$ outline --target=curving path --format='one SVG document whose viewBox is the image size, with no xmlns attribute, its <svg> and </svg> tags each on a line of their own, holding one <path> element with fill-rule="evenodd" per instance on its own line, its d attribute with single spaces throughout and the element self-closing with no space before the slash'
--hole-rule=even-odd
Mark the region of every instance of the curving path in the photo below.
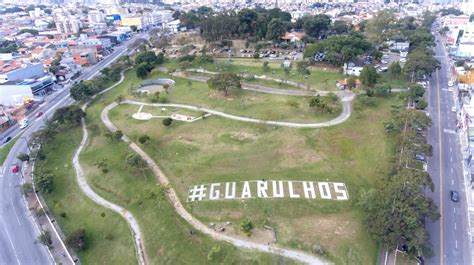
<svg viewBox="0 0 474 265">
<path fill-rule="evenodd" d="M 120 103 L 125 104 L 141 105 L 157 107 L 172 107 L 186 109 L 196 111 L 204 112 L 218 116 L 238 121 L 256 123 L 263 124 L 286 127 L 305 128 L 316 128 L 327 127 L 336 125 L 340 124 L 344 122 L 350 117 L 351 113 L 351 101 L 349 100 L 343 101 L 343 110 L 339 116 L 331 120 L 323 122 L 311 123 L 286 122 L 280 121 L 263 120 L 252 118 L 239 116 L 218 111 L 202 107 L 184 104 L 164 103 L 149 103 L 136 101 L 126 100 Z M 107 106 L 108 107 L 114 104 L 113 103 Z M 110 108 L 116 107 L 115 105 Z"/>
<path fill-rule="evenodd" d="M 137 221 L 133 215 L 126 209 L 120 206 L 110 202 L 103 198 L 92 190 L 92 189 L 88 184 L 83 170 L 80 164 L 79 157 L 87 141 L 88 135 L 85 124 L 85 120 L 82 118 L 81 124 L 83 135 L 81 142 L 74 154 L 72 161 L 76 174 L 78 184 L 82 192 L 94 202 L 119 214 L 126 220 L 132 232 L 134 243 L 136 249 L 138 262 L 142 265 L 147 264 L 146 254 L 142 239 L 142 235 Z M 124 79 L 123 71 L 121 74 L 121 79 L 115 84 L 92 97 L 93 98 L 81 107 L 84 111 L 93 99 L 98 95 L 105 93 L 119 85 Z"/>
<path fill-rule="evenodd" d="M 184 208 L 175 191 L 169 186 L 169 181 L 154 161 L 137 145 L 129 140 L 127 136 L 123 136 L 122 140 L 129 144 L 130 148 L 142 157 L 153 171 L 161 185 L 169 187 L 167 194 L 175 209 L 178 214 L 196 229 L 217 240 L 225 241 L 236 246 L 275 254 L 307 263 L 320 265 L 328 263 L 314 256 L 298 251 L 279 247 L 256 243 L 231 237 L 219 233 L 211 229 L 196 219 Z M 148 264 L 147 260 L 141 232 L 137 220 L 127 209 L 106 200 L 92 190 L 88 184 L 83 170 L 80 164 L 79 157 L 87 141 L 88 135 L 84 119 L 82 119 L 81 124 L 83 133 L 83 137 L 79 146 L 74 154 L 72 162 L 75 169 L 78 183 L 82 192 L 96 203 L 118 213 L 124 217 L 131 228 L 139 264 Z M 337 93 L 343 104 L 343 110 L 341 114 L 333 120 L 317 123 L 301 123 L 274 121 L 268 121 L 238 116 L 205 108 L 183 104 L 170 104 L 148 103 L 126 100 L 121 103 L 140 105 L 159 106 L 174 107 L 207 112 L 211 114 L 239 121 L 257 123 L 280 126 L 304 128 L 313 128 L 333 126 L 341 123 L 347 120 L 351 114 L 352 101 L 355 96 L 352 92 L 341 91 Z M 279 94 L 297 96 L 309 96 L 326 93 L 328 92 L 316 92 L 296 90 L 286 90 L 273 88 L 251 84 L 246 84 L 245 89 L 266 93 Z M 104 108 L 101 114 L 102 121 L 110 131 L 116 131 L 117 129 L 110 120 L 108 116 L 108 112 L 118 105 L 115 101 Z M 122 71 L 121 78 L 117 83 L 103 91 L 93 97 L 105 93 L 114 88 L 124 80 L 124 76 Z M 90 101 L 81 106 L 84 111 L 91 101 Z M 202 79 L 198 81 L 206 81 Z"/>
<path fill-rule="evenodd" d="M 128 144 L 130 148 L 136 152 L 146 162 L 157 178 L 161 185 L 168 188 L 167 196 L 178 214 L 196 229 L 216 240 L 221 240 L 239 247 L 266 252 L 279 255 L 310 264 L 321 265 L 328 263 L 316 257 L 299 251 L 263 244 L 256 243 L 231 237 L 226 235 L 221 234 L 207 226 L 195 218 L 185 209 L 173 188 L 171 187 L 168 179 L 151 157 L 137 145 L 131 141 L 128 137 L 125 136 L 121 139 Z M 119 105 L 115 101 L 104 108 L 101 114 L 102 121 L 109 130 L 113 132 L 118 130 L 108 117 L 109 111 Z M 177 105 L 175 104 L 163 104 L 166 105 Z"/>
</svg>

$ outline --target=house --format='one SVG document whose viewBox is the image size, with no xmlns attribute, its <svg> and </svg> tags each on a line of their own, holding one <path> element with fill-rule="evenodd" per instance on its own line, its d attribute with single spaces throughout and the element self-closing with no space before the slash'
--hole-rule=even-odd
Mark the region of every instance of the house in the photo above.
<svg viewBox="0 0 474 265">
<path fill-rule="evenodd" d="M 348 90 L 352 89 L 347 85 L 347 79 L 348 78 L 336 81 L 336 86 L 341 90 Z M 362 82 L 358 79 L 356 79 L 355 82 L 355 88 L 356 88 L 360 87 L 361 83 Z"/>
<path fill-rule="evenodd" d="M 285 34 L 280 38 L 283 40 L 289 42 L 296 43 L 300 43 L 305 35 L 305 33 L 303 32 L 285 32 Z"/>
</svg>

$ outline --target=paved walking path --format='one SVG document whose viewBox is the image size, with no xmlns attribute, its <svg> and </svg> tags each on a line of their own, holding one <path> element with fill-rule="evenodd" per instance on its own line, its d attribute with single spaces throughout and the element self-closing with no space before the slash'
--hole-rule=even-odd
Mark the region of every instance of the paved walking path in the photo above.
<svg viewBox="0 0 474 265">
<path fill-rule="evenodd" d="M 182 205 L 174 189 L 170 187 L 167 194 L 174 207 L 178 214 L 196 229 L 208 235 L 217 240 L 223 240 L 236 246 L 280 255 L 289 258 L 312 264 L 328 264 L 328 263 L 314 256 L 298 251 L 279 247 L 256 243 L 231 237 L 219 233 L 208 227 L 192 216 Z M 76 173 L 78 184 L 83 193 L 95 202 L 118 213 L 124 217 L 131 228 L 137 253 L 138 260 L 140 264 L 148 264 L 140 230 L 138 223 L 134 217 L 127 209 L 106 200 L 93 191 L 88 184 L 83 170 L 80 164 L 79 157 L 87 141 L 88 133 L 83 119 L 81 123 L 83 134 L 83 138 L 73 157 L 73 163 Z M 233 115 L 209 109 L 183 104 L 170 104 L 148 103 L 126 100 L 121 103 L 141 105 L 175 107 L 205 112 L 230 119 L 247 122 L 262 123 L 272 125 L 292 127 L 308 127 L 312 128 L 332 126 L 339 124 L 347 120 L 351 114 L 351 103 L 355 95 L 351 92 L 342 91 L 337 93 L 343 104 L 343 110 L 341 114 L 333 120 L 317 123 L 300 123 L 273 121 L 267 121 Z M 169 181 L 154 161 L 137 145 L 129 140 L 128 136 L 123 136 L 122 140 L 128 143 L 131 149 L 141 156 L 148 164 L 156 176 L 161 185 L 169 187 Z M 326 92 L 319 92 L 299 90 L 287 90 L 272 88 L 251 84 L 246 84 L 245 89 L 266 93 L 279 94 L 297 96 L 311 96 Z M 108 117 L 108 112 L 119 104 L 113 102 L 102 110 L 101 117 L 102 121 L 109 130 L 113 131 L 117 130 Z M 120 81 L 97 95 L 103 94 L 112 89 L 122 82 L 124 77 L 122 72 Z M 82 108 L 85 110 L 91 101 L 88 101 Z M 205 81 L 202 79 L 196 81 Z"/>
<path fill-rule="evenodd" d="M 131 230 L 137 254 L 138 261 L 140 265 L 148 264 L 144 246 L 142 240 L 142 235 L 137 221 L 133 215 L 126 209 L 120 206 L 110 202 L 103 198 L 92 190 L 88 183 L 83 170 L 80 164 L 79 157 L 87 141 L 88 134 L 84 119 L 82 119 L 81 124 L 83 133 L 83 137 L 79 146 L 74 154 L 72 162 L 76 172 L 77 181 L 82 192 L 88 197 L 96 203 L 120 214 L 127 222 Z M 115 84 L 94 96 L 91 100 L 97 96 L 107 92 L 120 84 L 124 79 L 123 71 L 120 80 Z M 84 112 L 91 101 L 89 101 L 82 106 Z"/>
<path fill-rule="evenodd" d="M 327 127 L 336 125 L 340 124 L 344 122 L 350 117 L 351 113 L 351 101 L 349 100 L 343 101 L 343 110 L 339 116 L 331 120 L 323 122 L 311 123 L 285 122 L 281 121 L 277 121 L 263 120 L 229 114 L 223 112 L 201 107 L 190 105 L 185 104 L 163 103 L 149 103 L 129 100 L 125 100 L 120 104 L 126 104 L 141 105 L 157 107 L 170 107 L 186 109 L 196 111 L 205 112 L 214 115 L 238 121 L 256 123 L 263 124 L 286 127 L 307 128 L 316 128 Z"/>
<path fill-rule="evenodd" d="M 329 263 L 311 255 L 302 252 L 269 245 L 256 243 L 231 237 L 220 233 L 210 228 L 195 218 L 185 209 L 174 190 L 171 186 L 168 179 L 151 157 L 137 145 L 131 141 L 128 137 L 125 136 L 121 138 L 124 142 L 128 143 L 130 148 L 140 155 L 142 159 L 146 162 L 157 178 L 160 184 L 165 187 L 169 187 L 167 195 L 176 211 L 179 215 L 196 229 L 216 240 L 223 240 L 236 246 L 270 253 L 279 255 L 310 264 L 320 265 Z M 104 108 L 101 114 L 101 120 L 110 131 L 114 132 L 118 130 L 110 120 L 108 116 L 109 111 L 118 105 L 118 103 L 114 102 Z"/>
</svg>

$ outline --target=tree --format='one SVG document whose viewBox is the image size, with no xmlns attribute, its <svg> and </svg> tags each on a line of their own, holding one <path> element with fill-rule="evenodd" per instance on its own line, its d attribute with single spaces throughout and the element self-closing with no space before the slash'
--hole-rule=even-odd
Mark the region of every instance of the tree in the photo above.
<svg viewBox="0 0 474 265">
<path fill-rule="evenodd" d="M 165 118 L 162 122 L 163 125 L 167 127 L 171 125 L 173 121 L 171 118 Z"/>
<path fill-rule="evenodd" d="M 86 101 L 92 97 L 92 94 L 93 96 L 95 92 L 94 90 L 91 86 L 84 82 L 80 82 L 80 83 L 73 85 L 73 86 L 70 90 L 70 95 L 74 100 L 79 101 Z"/>
<path fill-rule="evenodd" d="M 247 218 L 245 218 L 245 219 L 241 221 L 240 226 L 241 230 L 246 234 L 249 236 L 251 235 L 251 231 L 253 228 L 253 223 Z"/>
<path fill-rule="evenodd" d="M 317 14 L 319 15 L 311 16 L 305 16 L 300 19 L 301 21 L 302 27 L 306 34 L 310 36 L 315 38 L 319 38 L 323 35 L 322 33 L 329 29 L 329 27 L 331 23 L 330 17 L 324 14 Z"/>
<path fill-rule="evenodd" d="M 379 76 L 374 66 L 370 65 L 365 65 L 360 74 L 359 79 L 360 79 L 362 84 L 367 87 L 370 88 L 374 87 L 374 86 L 376 83 Z"/>
<path fill-rule="evenodd" d="M 146 63 L 142 63 L 138 65 L 136 69 L 136 73 L 137 77 L 141 78 L 142 79 L 146 79 L 149 73 L 148 68 Z"/>
<path fill-rule="evenodd" d="M 53 191 L 55 187 L 54 178 L 49 172 L 42 172 L 38 174 L 37 173 L 34 179 L 35 186 L 37 190 L 45 194 L 49 194 Z"/>
<path fill-rule="evenodd" d="M 18 46 L 16 43 L 16 42 L 8 40 L 0 40 L 0 53 L 10 53 L 17 52 Z"/>
<path fill-rule="evenodd" d="M 134 32 L 136 32 L 138 28 L 136 27 L 138 26 L 133 25 L 129 27 L 131 28 L 130 29 Z"/>
<path fill-rule="evenodd" d="M 273 18 L 269 23 L 267 27 L 266 39 L 271 40 L 279 40 L 282 35 L 285 31 L 285 29 L 284 25 L 282 21 L 276 18 Z"/>
<path fill-rule="evenodd" d="M 365 34 L 367 35 L 368 41 L 377 45 L 380 45 L 387 40 L 391 38 L 395 35 L 396 31 L 394 30 L 396 19 L 395 15 L 394 15 L 393 11 L 389 10 L 382 10 L 377 13 L 373 18 L 368 21 L 365 27 Z"/>
<path fill-rule="evenodd" d="M 140 157 L 140 155 L 133 153 L 134 154 L 129 154 L 126 158 L 126 160 L 127 164 L 135 168 L 140 169 L 146 166 L 146 162 Z"/>
<path fill-rule="evenodd" d="M 309 67 L 310 65 L 308 61 L 298 61 L 297 64 L 297 71 L 300 75 L 304 76 L 306 75 L 310 75 Z"/>
<path fill-rule="evenodd" d="M 423 110 L 428 106 L 428 104 L 425 100 L 421 100 L 417 102 L 416 105 L 416 109 Z"/>
<path fill-rule="evenodd" d="M 268 72 L 270 71 L 269 62 L 265 61 L 266 62 L 263 62 L 262 68 L 263 72 L 267 73 Z"/>
<path fill-rule="evenodd" d="M 56 122 L 60 124 L 76 124 L 80 123 L 82 119 L 86 116 L 86 113 L 77 105 L 71 105 L 69 106 L 63 107 L 56 110 L 51 119 L 51 120 Z"/>
<path fill-rule="evenodd" d="M 48 247 L 52 245 L 52 238 L 50 232 L 46 230 L 43 230 L 38 237 L 38 242 L 42 243 L 43 245 L 48 246 Z"/>
<path fill-rule="evenodd" d="M 75 250 L 76 251 L 82 251 L 86 249 L 87 245 L 86 244 L 87 240 L 86 242 L 87 237 L 85 229 L 81 228 L 74 230 L 70 235 L 68 235 L 65 241 L 66 245 Z"/>
<path fill-rule="evenodd" d="M 352 89 L 356 87 L 356 77 L 352 76 L 348 78 L 347 81 L 347 86 L 350 88 L 348 89 Z"/>
<path fill-rule="evenodd" d="M 374 91 L 375 95 L 380 97 L 384 97 L 388 96 L 391 92 L 391 86 L 388 84 L 384 84 L 380 85 L 376 85 Z"/>
<path fill-rule="evenodd" d="M 18 154 L 17 157 L 20 161 L 25 162 L 25 161 L 29 161 L 30 158 L 28 154 L 22 152 Z"/>
<path fill-rule="evenodd" d="M 227 96 L 229 92 L 230 89 L 240 89 L 241 87 L 241 81 L 239 76 L 233 73 L 220 73 L 216 75 L 215 75 L 208 80 L 207 83 L 210 88 L 219 91 L 223 91 L 225 96 Z"/>
<path fill-rule="evenodd" d="M 388 68 L 388 71 L 392 79 L 393 78 L 397 78 L 401 75 L 402 71 L 402 69 L 398 61 L 397 62 L 393 62 Z"/>
<path fill-rule="evenodd" d="M 407 60 L 403 68 L 403 72 L 408 75 L 412 82 L 417 79 L 423 75 L 431 76 L 431 75 L 435 70 L 440 68 L 440 62 L 433 57 L 433 52 L 425 47 L 419 46 L 412 50 L 408 53 Z"/>
<path fill-rule="evenodd" d="M 164 55 L 161 53 L 157 56 L 154 51 L 150 51 L 146 52 L 142 52 L 137 55 L 135 59 L 135 64 L 138 65 L 145 63 L 147 70 L 150 71 L 157 65 L 163 63 L 164 59 Z"/>
</svg>

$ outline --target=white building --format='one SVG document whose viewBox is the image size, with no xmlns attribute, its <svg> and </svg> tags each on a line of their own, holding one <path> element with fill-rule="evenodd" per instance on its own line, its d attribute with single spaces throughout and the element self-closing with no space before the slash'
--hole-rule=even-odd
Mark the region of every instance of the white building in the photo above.
<svg viewBox="0 0 474 265">
<path fill-rule="evenodd" d="M 68 18 L 63 17 L 55 21 L 57 31 L 62 34 L 78 34 L 82 25 L 79 19 L 78 19 L 74 17 L 66 17 Z"/>
</svg>

